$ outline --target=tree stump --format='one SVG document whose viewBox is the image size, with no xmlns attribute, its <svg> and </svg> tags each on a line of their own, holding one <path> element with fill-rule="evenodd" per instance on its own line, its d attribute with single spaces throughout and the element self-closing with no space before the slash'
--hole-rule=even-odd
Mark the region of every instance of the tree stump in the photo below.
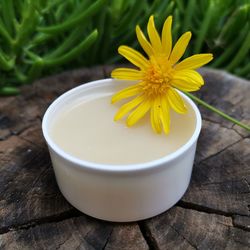
<svg viewBox="0 0 250 250">
<path fill-rule="evenodd" d="M 185 195 L 174 207 L 162 214 L 153 218 L 135 223 L 110 223 L 94 219 L 78 211 L 69 204 L 60 193 L 56 183 L 47 148 L 41 132 L 41 119 L 46 109 L 53 100 L 64 92 L 82 83 L 98 79 L 109 77 L 112 67 L 105 66 L 88 69 L 81 69 L 67 72 L 37 81 L 32 85 L 22 87 L 20 97 L 0 97 L 0 104 L 0 244 L 0 249 L 137 249 L 234 249 L 250 249 L 250 133 L 232 124 L 204 108 L 200 107 L 203 117 L 203 127 L 199 141 L 191 183 Z M 221 71 L 206 69 L 201 69 L 206 84 L 199 93 L 202 99 L 240 120 L 246 123 L 250 124 L 250 82 L 233 76 Z"/>
</svg>

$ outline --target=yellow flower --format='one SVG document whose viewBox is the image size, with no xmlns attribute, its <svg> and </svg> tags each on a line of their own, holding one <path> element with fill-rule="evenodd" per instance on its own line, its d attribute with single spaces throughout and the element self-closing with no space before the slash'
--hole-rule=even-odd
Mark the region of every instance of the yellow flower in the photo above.
<svg viewBox="0 0 250 250">
<path fill-rule="evenodd" d="M 149 111 L 150 115 L 151 125 L 155 132 L 159 133 L 163 130 L 165 134 L 168 134 L 170 125 L 170 107 L 177 112 L 182 114 L 186 112 L 186 108 L 184 102 L 176 89 L 189 92 L 198 90 L 204 83 L 202 76 L 194 70 L 213 60 L 213 54 L 196 54 L 178 63 L 179 60 L 184 54 L 191 37 L 191 32 L 187 32 L 183 34 L 172 48 L 172 36 L 171 32 L 172 20 L 172 16 L 169 16 L 166 20 L 163 27 L 161 37 L 156 30 L 153 16 L 150 16 L 147 29 L 149 40 L 145 37 L 139 26 L 136 26 L 136 32 L 137 38 L 141 46 L 148 56 L 148 60 L 139 52 L 127 46 L 119 46 L 118 52 L 137 67 L 140 69 L 122 68 L 118 68 L 112 71 L 111 76 L 116 79 L 129 80 L 136 80 L 135 84 L 120 91 L 112 97 L 112 104 L 125 98 L 135 97 L 120 108 L 115 116 L 114 120 L 118 120 L 129 114 L 127 118 L 127 125 L 132 126 L 138 121 Z"/>
</svg>

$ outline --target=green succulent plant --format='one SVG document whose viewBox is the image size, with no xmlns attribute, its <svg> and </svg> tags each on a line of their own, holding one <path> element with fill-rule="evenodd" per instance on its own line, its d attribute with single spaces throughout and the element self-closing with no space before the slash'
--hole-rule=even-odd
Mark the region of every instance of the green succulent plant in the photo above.
<svg viewBox="0 0 250 250">
<path fill-rule="evenodd" d="M 18 87 L 23 84 L 27 84 L 39 77 L 75 67 L 95 65 L 99 64 L 120 62 L 121 58 L 117 53 L 118 45 L 125 44 L 136 47 L 135 27 L 138 23 L 144 30 L 150 14 L 154 14 L 157 25 L 161 25 L 167 16 L 172 14 L 174 18 L 173 36 L 176 37 L 185 31 L 190 30 L 193 34 L 192 42 L 186 56 L 196 53 L 205 52 L 212 52 L 215 57 L 212 67 L 225 69 L 235 74 L 245 77 L 250 77 L 249 51 L 250 47 L 250 5 L 249 0 L 163 0 L 145 0 L 139 1 L 131 0 L 19 0 L 0 0 L 0 95 L 9 95 L 18 93 Z"/>
</svg>

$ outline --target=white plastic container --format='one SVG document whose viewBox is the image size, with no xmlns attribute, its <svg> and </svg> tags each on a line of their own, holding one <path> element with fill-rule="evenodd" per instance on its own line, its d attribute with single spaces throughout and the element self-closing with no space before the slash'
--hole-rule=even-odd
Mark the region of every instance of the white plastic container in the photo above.
<svg viewBox="0 0 250 250">
<path fill-rule="evenodd" d="M 93 163 L 78 159 L 65 152 L 57 145 L 53 141 L 50 135 L 51 122 L 64 107 L 70 104 L 73 100 L 95 93 L 95 91 L 103 91 L 103 93 L 110 91 L 116 92 L 117 88 L 112 79 L 106 79 L 92 82 L 82 85 L 67 92 L 53 102 L 44 115 L 42 126 L 43 134 L 48 145 L 50 154 L 58 185 L 65 198 L 75 207 L 84 213 L 97 218 L 110 221 L 121 222 L 137 221 L 155 216 L 167 210 L 180 200 L 187 188 L 190 181 L 196 148 L 197 141 L 201 128 L 201 116 L 199 111 L 195 104 L 184 94 L 180 93 L 183 98 L 188 102 L 194 111 L 196 120 L 196 126 L 192 135 L 186 143 L 173 153 L 154 161 L 139 164 L 121 165 L 109 165 Z"/>
</svg>

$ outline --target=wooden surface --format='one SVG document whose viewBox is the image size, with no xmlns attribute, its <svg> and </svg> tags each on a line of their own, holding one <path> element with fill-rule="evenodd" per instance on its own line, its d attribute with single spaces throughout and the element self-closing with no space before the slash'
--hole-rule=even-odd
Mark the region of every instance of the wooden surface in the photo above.
<svg viewBox="0 0 250 250">
<path fill-rule="evenodd" d="M 56 183 L 47 148 L 41 133 L 41 119 L 48 105 L 59 95 L 80 83 L 108 77 L 110 71 L 110 67 L 97 67 L 99 68 L 77 70 L 40 80 L 29 86 L 22 87 L 22 95 L 15 97 L 0 98 L 0 249 L 135 249 L 231 249 L 250 249 L 250 134 L 206 110 L 201 108 L 203 116 L 203 127 L 199 141 L 191 183 L 186 193 L 180 202 L 168 211 L 154 218 L 136 223 L 110 223 L 97 220 L 83 214 L 68 204 L 59 191 Z M 202 73 L 207 83 L 199 94 L 203 99 L 246 123 L 250 124 L 250 82 L 232 76 L 222 72 L 203 69 Z"/>
</svg>

